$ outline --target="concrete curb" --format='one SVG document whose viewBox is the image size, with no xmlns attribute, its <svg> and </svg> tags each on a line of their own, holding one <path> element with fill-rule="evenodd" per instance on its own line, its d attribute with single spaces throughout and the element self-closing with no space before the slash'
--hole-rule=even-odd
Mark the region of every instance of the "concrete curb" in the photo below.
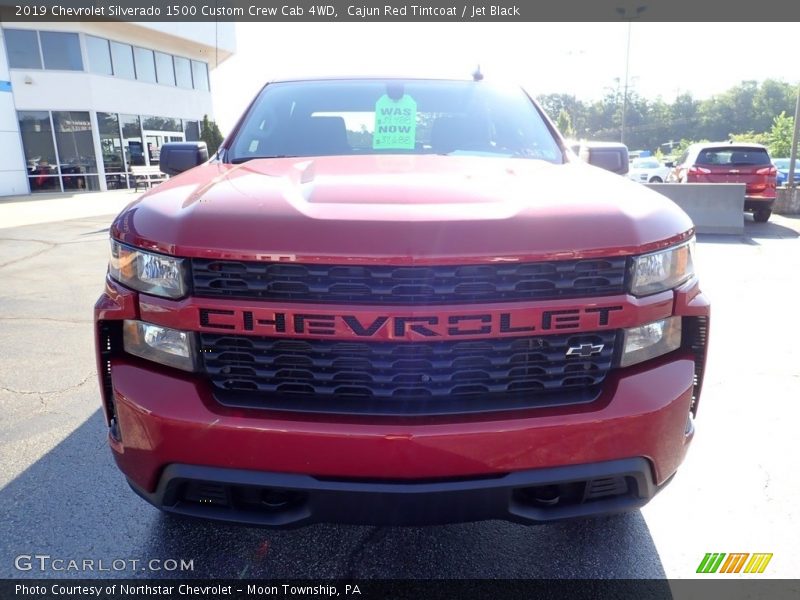
<svg viewBox="0 0 800 600">
<path fill-rule="evenodd" d="M 89 192 L 77 194 L 58 194 L 14 196 L 0 198 L 0 229 L 105 215 L 113 216 L 119 213 L 125 206 L 141 197 L 142 193 L 131 190 L 116 190 L 104 192 Z"/>
<path fill-rule="evenodd" d="M 795 215 L 800 214 L 800 188 L 795 187 L 791 189 L 787 188 L 778 188 L 776 201 L 773 210 L 776 214 L 789 215 Z"/>
</svg>

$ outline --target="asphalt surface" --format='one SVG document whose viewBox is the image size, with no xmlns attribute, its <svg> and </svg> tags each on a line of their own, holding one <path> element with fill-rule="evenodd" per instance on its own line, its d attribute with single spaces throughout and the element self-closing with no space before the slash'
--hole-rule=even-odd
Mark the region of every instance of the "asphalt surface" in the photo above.
<svg viewBox="0 0 800 600">
<path fill-rule="evenodd" d="M 107 260 L 110 215 L 0 229 L 0 527 L 0 577 L 159 577 L 163 576 L 289 578 L 692 578 L 705 552 L 774 552 L 764 577 L 800 577 L 800 456 L 797 431 L 800 420 L 800 328 L 798 324 L 800 256 L 800 220 L 776 216 L 768 224 L 755 224 L 748 215 L 744 237 L 702 237 L 698 243 L 698 265 L 704 289 L 713 301 L 710 358 L 693 447 L 673 483 L 642 510 L 617 516 L 532 527 L 496 522 L 416 528 L 388 528 L 317 525 L 285 532 L 168 519 L 134 495 L 114 465 L 106 443 L 95 370 L 91 308 L 101 291 Z M 181 573 L 127 568 L 117 571 L 64 571 L 15 568 L 19 555 L 48 555 L 54 559 L 132 560 L 171 559 L 193 561 L 193 571 Z"/>
</svg>

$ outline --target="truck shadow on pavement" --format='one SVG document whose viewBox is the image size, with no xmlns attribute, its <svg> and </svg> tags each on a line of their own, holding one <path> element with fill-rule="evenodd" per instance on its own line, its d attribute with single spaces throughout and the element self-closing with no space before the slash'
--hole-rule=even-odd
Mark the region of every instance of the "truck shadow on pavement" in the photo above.
<svg viewBox="0 0 800 600">
<path fill-rule="evenodd" d="M 195 558 L 196 576 L 248 578 L 445 579 L 540 579 L 574 578 L 579 579 L 666 579 L 659 556 L 642 515 L 638 511 L 621 515 L 564 523 L 530 527 L 497 521 L 428 527 L 370 527 L 317 525 L 291 530 L 260 530 L 162 516 L 154 522 L 150 538 L 162 553 Z"/>
<path fill-rule="evenodd" d="M 290 530 L 269 530 L 227 525 L 163 515 L 129 490 L 106 445 L 104 419 L 99 409 L 60 443 L 0 490 L 0 501 L 7 517 L 0 540 L 2 555 L 0 577 L 272 578 L 437 579 L 621 578 L 663 580 L 664 594 L 655 597 L 671 598 L 659 555 L 642 514 L 637 511 L 620 515 L 531 527 L 496 521 L 429 527 L 394 528 L 318 525 Z M 107 566 L 115 559 L 138 559 L 138 568 L 118 571 L 95 569 L 87 571 L 17 570 L 14 566 L 15 556 L 45 554 L 54 558 L 103 560 Z M 184 571 L 151 570 L 143 566 L 152 559 L 190 561 L 193 569 Z"/>
</svg>

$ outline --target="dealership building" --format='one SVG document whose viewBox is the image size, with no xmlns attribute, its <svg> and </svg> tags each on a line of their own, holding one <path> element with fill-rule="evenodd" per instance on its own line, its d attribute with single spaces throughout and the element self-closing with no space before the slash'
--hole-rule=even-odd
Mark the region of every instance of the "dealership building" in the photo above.
<svg viewBox="0 0 800 600">
<path fill-rule="evenodd" d="M 125 22 L 5 23 L 0 25 L 0 196 L 32 194 L 44 192 L 76 192 L 125 188 L 131 185 L 132 166 L 157 166 L 160 146 L 167 142 L 198 140 L 203 116 L 213 117 L 209 72 L 235 52 L 235 35 L 233 23 L 130 23 Z"/>
</svg>

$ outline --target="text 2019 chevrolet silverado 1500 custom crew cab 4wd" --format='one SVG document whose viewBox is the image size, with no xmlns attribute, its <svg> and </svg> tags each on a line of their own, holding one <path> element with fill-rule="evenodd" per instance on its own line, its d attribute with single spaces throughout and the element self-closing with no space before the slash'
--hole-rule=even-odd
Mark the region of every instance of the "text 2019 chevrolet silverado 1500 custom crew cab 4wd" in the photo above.
<svg viewBox="0 0 800 600">
<path fill-rule="evenodd" d="M 165 511 L 261 525 L 295 525 L 319 521 L 353 523 L 439 523 L 497 518 L 534 522 L 630 509 L 645 504 L 675 473 L 691 440 L 705 362 L 709 307 L 693 270 L 693 225 L 671 201 L 634 183 L 578 161 L 534 102 L 522 91 L 471 81 L 363 79 L 274 82 L 264 87 L 213 160 L 205 163 L 196 146 L 167 147 L 161 154 L 162 170 L 177 171 L 200 164 L 156 187 L 125 209 L 111 226 L 111 259 L 105 290 L 95 307 L 99 373 L 111 447 L 117 463 L 136 492 Z"/>
</svg>

